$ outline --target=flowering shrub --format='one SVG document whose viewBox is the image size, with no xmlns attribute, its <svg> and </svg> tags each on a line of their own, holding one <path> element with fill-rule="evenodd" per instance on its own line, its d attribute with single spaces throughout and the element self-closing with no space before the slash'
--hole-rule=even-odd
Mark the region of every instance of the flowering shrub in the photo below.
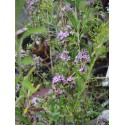
<svg viewBox="0 0 125 125">
<path fill-rule="evenodd" d="M 99 104 L 95 102 L 93 95 L 95 96 L 93 90 L 90 90 L 90 84 L 94 84 L 95 80 L 98 84 L 98 81 L 93 73 L 94 66 L 96 61 L 100 58 L 104 58 L 108 50 L 108 13 L 104 12 L 100 9 L 101 3 L 97 1 L 96 2 L 95 6 L 88 6 L 84 0 L 58 0 L 24 0 L 24 5 L 28 15 L 30 21 L 28 22 L 26 26 L 28 30 L 19 38 L 16 39 L 16 53 L 15 57 L 16 67 L 16 81 L 15 79 L 16 87 L 16 119 L 19 124 L 23 123 L 29 125 L 34 124 L 39 125 L 65 125 L 68 123 L 75 125 L 89 124 L 91 119 L 95 118 L 105 108 L 99 108 Z M 35 97 L 34 95 L 37 91 L 41 91 L 40 86 L 48 87 L 48 91 L 45 95 Z M 27 43 L 26 47 L 23 46 L 23 40 L 29 36 L 31 36 L 32 42 Z M 41 44 L 44 44 L 44 50 L 49 45 L 48 50 L 40 51 Z M 34 53 L 34 46 L 38 47 L 35 50 L 39 52 L 39 56 L 37 53 Z M 104 19 L 98 17 L 100 16 Z M 87 42 L 84 40 L 87 39 Z"/>
</svg>

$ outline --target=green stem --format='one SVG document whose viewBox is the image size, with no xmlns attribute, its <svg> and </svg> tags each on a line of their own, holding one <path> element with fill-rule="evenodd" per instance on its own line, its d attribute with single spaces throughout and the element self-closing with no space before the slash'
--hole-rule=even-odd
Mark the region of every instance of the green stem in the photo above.
<svg viewBox="0 0 125 125">
<path fill-rule="evenodd" d="M 64 115 L 63 124 L 64 125 L 66 125 L 66 119 Z"/>
</svg>

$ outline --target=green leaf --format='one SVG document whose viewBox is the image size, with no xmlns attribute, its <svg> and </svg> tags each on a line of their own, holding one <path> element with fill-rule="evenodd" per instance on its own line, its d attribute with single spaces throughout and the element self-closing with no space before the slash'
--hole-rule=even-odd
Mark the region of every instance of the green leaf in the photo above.
<svg viewBox="0 0 125 125">
<path fill-rule="evenodd" d="M 25 98 L 25 94 L 24 89 L 25 88 L 21 87 L 19 93 L 19 97 L 23 97 L 24 96 Z M 24 98 L 19 98 L 19 100 L 18 99 L 16 104 L 19 102 L 22 104 L 24 103 Z"/>
<path fill-rule="evenodd" d="M 84 76 L 80 74 L 79 70 L 78 72 L 75 66 L 73 69 L 73 70 L 78 76 L 84 80 Z"/>
<path fill-rule="evenodd" d="M 35 112 L 35 114 L 37 114 L 41 115 L 46 118 L 48 118 L 48 114 L 47 114 L 43 112 Z"/>
<path fill-rule="evenodd" d="M 46 124 L 41 122 L 37 122 L 37 124 L 35 125 L 46 125 Z"/>
<path fill-rule="evenodd" d="M 35 87 L 35 91 L 36 91 L 40 88 L 41 84 L 39 84 Z"/>
<path fill-rule="evenodd" d="M 18 99 L 17 97 L 15 104 L 18 104 L 20 100 L 24 98 L 26 96 L 22 95 L 21 96 L 20 95 Z"/>
<path fill-rule="evenodd" d="M 46 29 L 44 27 L 40 27 L 38 28 L 31 28 L 26 31 L 21 38 L 23 38 L 23 39 L 35 33 L 45 34 L 46 33 Z"/>
<path fill-rule="evenodd" d="M 72 0 L 66 0 L 67 2 L 71 4 L 72 2 Z"/>
<path fill-rule="evenodd" d="M 31 28 L 26 31 L 19 40 L 18 47 L 18 61 L 22 60 L 21 59 L 20 54 L 21 52 L 20 51 L 22 47 L 22 45 L 23 39 L 33 34 L 38 33 L 42 34 L 46 34 L 46 29 L 44 27 L 41 27 L 37 28 Z"/>
<path fill-rule="evenodd" d="M 76 1 L 75 5 L 78 10 L 81 0 L 80 2 L 80 0 L 76 0 Z"/>
<path fill-rule="evenodd" d="M 24 87 L 33 93 L 35 92 L 35 88 L 34 87 L 28 79 L 27 77 L 24 77 L 23 84 L 22 82 L 23 87 Z"/>
<path fill-rule="evenodd" d="M 24 96 L 25 95 L 23 87 L 20 88 L 20 93 L 19 94 L 20 96 Z"/>
<path fill-rule="evenodd" d="M 22 114 L 16 111 L 15 116 L 16 114 L 16 118 L 17 118 L 21 121 L 25 123 L 27 125 L 31 125 L 30 121 L 27 121 L 29 120 L 25 117 L 21 115 Z"/>
<path fill-rule="evenodd" d="M 26 114 L 28 111 L 29 107 L 26 107 L 24 110 L 24 114 Z"/>
<path fill-rule="evenodd" d="M 19 1 L 16 0 L 16 21 L 18 19 L 20 12 L 23 7 L 24 0 L 17 0 Z"/>
<path fill-rule="evenodd" d="M 86 27 L 84 30 L 84 34 L 88 33 L 88 32 L 91 28 L 93 25 L 92 23 L 91 25 Z"/>
<path fill-rule="evenodd" d="M 22 112 L 22 110 L 20 108 L 16 107 L 15 110 L 15 112 L 21 114 Z"/>
<path fill-rule="evenodd" d="M 84 87 L 83 81 L 78 75 L 78 95 L 79 97 L 82 92 Z"/>
<path fill-rule="evenodd" d="M 77 30 L 78 26 L 78 21 L 73 13 L 70 13 L 69 16 L 71 22 L 74 28 Z"/>
<path fill-rule="evenodd" d="M 34 63 L 34 62 L 30 57 L 26 57 L 22 59 L 21 63 L 25 65 L 35 64 Z"/>
<path fill-rule="evenodd" d="M 15 85 L 19 84 L 17 83 L 20 82 L 21 79 L 20 75 L 16 76 L 15 77 Z"/>
</svg>

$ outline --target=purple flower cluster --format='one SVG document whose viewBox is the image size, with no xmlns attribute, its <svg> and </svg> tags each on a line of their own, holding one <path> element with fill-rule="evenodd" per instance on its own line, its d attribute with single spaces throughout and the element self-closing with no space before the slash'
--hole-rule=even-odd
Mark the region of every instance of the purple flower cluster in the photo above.
<svg viewBox="0 0 125 125">
<path fill-rule="evenodd" d="M 106 119 L 102 119 L 100 125 L 105 125 L 106 123 Z"/>
<path fill-rule="evenodd" d="M 36 64 L 36 66 L 39 66 L 42 61 L 43 63 L 43 59 L 40 57 L 36 57 L 34 54 L 32 57 L 33 61 L 34 60 Z"/>
<path fill-rule="evenodd" d="M 16 94 L 20 89 L 21 85 L 19 84 L 17 84 L 16 89 Z"/>
<path fill-rule="evenodd" d="M 52 89 L 55 90 L 56 90 L 56 89 L 55 85 L 52 85 Z"/>
<path fill-rule="evenodd" d="M 74 61 L 76 63 L 78 63 L 79 60 L 85 59 L 86 63 L 90 62 L 90 58 L 88 52 L 87 48 L 86 50 L 85 48 L 83 52 L 79 52 Z"/>
<path fill-rule="evenodd" d="M 67 78 L 67 82 L 70 82 L 74 80 L 74 77 L 70 76 L 71 77 Z"/>
<path fill-rule="evenodd" d="M 65 50 L 61 53 L 60 58 L 63 60 L 69 61 L 70 59 L 69 55 L 68 57 L 69 52 L 66 50 Z"/>
<path fill-rule="evenodd" d="M 36 114 L 36 118 L 42 119 L 42 116 L 38 114 Z"/>
<path fill-rule="evenodd" d="M 61 32 L 60 30 L 57 36 L 58 39 L 61 40 L 62 40 L 70 35 L 73 35 L 74 33 L 74 31 L 72 31 L 72 27 L 70 25 L 66 25 L 68 26 L 61 28 Z"/>
<path fill-rule="evenodd" d="M 64 81 L 65 80 L 64 76 L 62 76 L 58 74 L 55 74 L 57 75 L 53 77 L 52 83 L 55 84 L 56 83 L 57 84 Z"/>
<path fill-rule="evenodd" d="M 43 117 L 42 119 L 42 115 L 38 114 L 36 114 L 32 116 L 33 120 L 36 120 L 37 118 L 41 120 L 45 123 L 47 123 L 47 122 Z M 40 110 L 40 112 L 41 112 L 41 111 Z"/>
<path fill-rule="evenodd" d="M 70 76 L 69 78 L 65 79 L 65 78 L 62 74 L 62 76 L 58 74 L 55 74 L 57 75 L 53 77 L 52 84 L 53 84 L 52 87 L 53 90 L 56 90 L 56 88 L 54 84 L 56 83 L 57 84 L 63 82 L 64 84 L 68 84 L 70 82 L 74 80 L 74 77 Z"/>
<path fill-rule="evenodd" d="M 32 100 L 32 102 L 34 106 L 34 107 L 38 107 L 38 102 L 37 104 L 38 98 L 34 97 Z"/>
<path fill-rule="evenodd" d="M 20 57 L 24 57 L 25 51 L 26 50 L 21 49 L 21 52 Z"/>
<path fill-rule="evenodd" d="M 61 10 L 61 12 L 74 12 L 74 8 L 70 7 L 70 4 L 66 4 L 66 6 L 64 6 Z"/>
<path fill-rule="evenodd" d="M 70 83 L 70 89 L 73 89 L 75 87 L 76 83 L 74 81 L 71 85 Z"/>
<path fill-rule="evenodd" d="M 59 40 L 63 40 L 65 38 L 69 36 L 69 35 L 68 31 L 63 32 L 61 31 L 60 31 L 57 36 L 57 37 Z"/>
<path fill-rule="evenodd" d="M 29 10 L 33 8 L 31 7 L 39 1 L 37 0 L 26 0 L 26 1 L 28 5 L 27 9 Z"/>
</svg>

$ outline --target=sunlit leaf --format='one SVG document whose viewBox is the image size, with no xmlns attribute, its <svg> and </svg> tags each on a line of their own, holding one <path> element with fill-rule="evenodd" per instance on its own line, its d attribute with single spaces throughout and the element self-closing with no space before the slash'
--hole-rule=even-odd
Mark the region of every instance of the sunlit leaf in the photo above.
<svg viewBox="0 0 125 125">
<path fill-rule="evenodd" d="M 22 64 L 27 65 L 34 64 L 34 62 L 30 57 L 26 57 L 22 59 L 21 62 Z"/>
<path fill-rule="evenodd" d="M 28 111 L 28 108 L 30 107 L 26 107 L 24 110 L 25 115 Z"/>
</svg>

